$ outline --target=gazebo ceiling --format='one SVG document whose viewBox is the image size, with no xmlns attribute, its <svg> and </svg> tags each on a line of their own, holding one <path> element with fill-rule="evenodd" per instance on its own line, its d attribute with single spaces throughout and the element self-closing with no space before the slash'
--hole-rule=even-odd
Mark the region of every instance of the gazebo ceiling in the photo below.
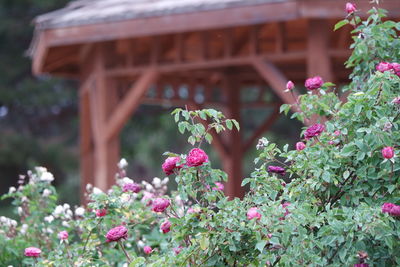
<svg viewBox="0 0 400 267">
<path fill-rule="evenodd" d="M 35 19 L 35 35 L 31 46 L 30 53 L 33 59 L 33 70 L 34 74 L 48 73 L 71 76 L 77 75 L 80 55 L 85 53 L 86 44 L 135 38 L 214 30 L 289 21 L 299 21 L 303 19 L 337 19 L 345 16 L 343 8 L 346 0 L 183 0 L 80 0 L 72 2 L 64 8 L 40 16 Z M 383 2 L 382 7 L 388 9 L 391 16 L 398 17 L 400 13 L 400 6 L 398 0 L 387 0 Z M 366 1 L 356 1 L 360 10 L 365 11 L 370 8 L 370 4 Z M 300 41 L 287 39 L 288 47 Z M 54 66 L 64 67 L 63 72 L 56 72 Z M 296 22 L 291 27 L 284 30 L 289 30 L 296 27 Z M 305 28 L 301 33 L 305 34 Z M 46 68 L 50 64 L 52 68 Z"/>
</svg>

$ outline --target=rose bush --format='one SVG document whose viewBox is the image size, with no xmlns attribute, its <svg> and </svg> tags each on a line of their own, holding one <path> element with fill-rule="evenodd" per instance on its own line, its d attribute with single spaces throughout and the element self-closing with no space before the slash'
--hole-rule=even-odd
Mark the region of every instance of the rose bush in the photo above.
<svg viewBox="0 0 400 267">
<path fill-rule="evenodd" d="M 278 147 L 264 138 L 258 143 L 259 156 L 255 160 L 255 171 L 241 183 L 251 188 L 243 199 L 229 200 L 223 193 L 223 182 L 229 178 L 221 170 L 213 169 L 206 152 L 201 147 L 203 142 L 212 142 L 211 131 L 239 130 L 238 122 L 225 118 L 221 112 L 210 109 L 195 111 L 177 109 L 173 113 L 180 132 L 189 134 L 188 142 L 196 147 L 188 153 L 177 154 L 166 152 L 167 158 L 161 169 L 178 183 L 177 191 L 166 195 L 168 179 L 154 178 L 152 183 L 137 184 L 125 175 L 126 161 L 121 159 L 115 185 L 106 193 L 88 184 L 87 190 L 88 206 L 72 208 L 67 204 L 57 205 L 56 190 L 50 185 L 54 178 L 44 167 L 20 177 L 18 188 L 13 188 L 2 198 L 13 198 L 19 222 L 4 217 L 0 217 L 0 265 L 75 266 L 306 266 L 400 266 L 400 163 L 395 152 L 399 147 L 400 106 L 398 66 L 400 41 L 397 34 L 400 24 L 388 20 L 383 23 L 384 11 L 373 8 L 367 21 L 360 21 L 355 5 L 346 5 L 348 17 L 337 24 L 336 29 L 348 23 L 354 27 L 353 53 L 345 64 L 353 69 L 350 84 L 343 89 L 348 93 L 347 102 L 340 102 L 337 86 L 324 82 L 316 76 L 304 84 L 310 89 L 295 102 L 300 111 L 291 116 L 308 124 L 295 147 Z M 291 105 L 282 105 L 281 111 L 287 113 Z M 288 84 L 289 94 L 296 86 Z"/>
</svg>

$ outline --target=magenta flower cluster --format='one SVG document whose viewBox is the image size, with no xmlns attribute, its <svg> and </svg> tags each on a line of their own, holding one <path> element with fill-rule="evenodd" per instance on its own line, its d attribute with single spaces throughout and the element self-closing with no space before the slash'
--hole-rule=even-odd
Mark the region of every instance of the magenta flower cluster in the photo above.
<svg viewBox="0 0 400 267">
<path fill-rule="evenodd" d="M 123 192 L 130 192 L 139 193 L 141 190 L 142 189 L 140 185 L 135 183 L 127 183 L 123 185 Z"/>
<path fill-rule="evenodd" d="M 306 129 L 305 133 L 304 134 L 305 139 L 311 139 L 311 138 L 319 136 L 325 129 L 325 126 L 317 123 L 318 124 L 315 124 Z"/>
<path fill-rule="evenodd" d="M 41 249 L 34 247 L 27 247 L 29 248 L 25 248 L 24 253 L 25 256 L 30 257 L 40 257 L 41 251 L 42 253 Z"/>
<path fill-rule="evenodd" d="M 189 167 L 195 167 L 200 166 L 207 162 L 208 162 L 208 155 L 202 149 L 198 148 L 195 148 L 190 151 L 189 152 L 186 159 L 186 165 Z M 174 170 L 182 169 L 183 165 L 177 165 L 178 163 L 181 159 L 180 157 L 168 157 L 164 162 L 162 165 L 162 169 L 166 175 L 170 175 L 174 173 Z"/>
<path fill-rule="evenodd" d="M 400 64 L 395 62 L 391 63 L 387 62 L 381 62 L 376 66 L 376 70 L 383 73 L 384 72 L 388 71 L 392 71 L 395 74 L 400 77 Z"/>
<path fill-rule="evenodd" d="M 381 208 L 383 213 L 387 213 L 392 216 L 397 217 L 399 217 L 400 215 L 400 205 L 398 205 L 391 203 L 384 203 Z"/>
<path fill-rule="evenodd" d="M 175 165 L 180 161 L 180 157 L 168 157 L 162 165 L 162 169 L 166 175 L 172 175 L 175 169 L 179 169 L 182 167 L 180 166 Z"/>
</svg>

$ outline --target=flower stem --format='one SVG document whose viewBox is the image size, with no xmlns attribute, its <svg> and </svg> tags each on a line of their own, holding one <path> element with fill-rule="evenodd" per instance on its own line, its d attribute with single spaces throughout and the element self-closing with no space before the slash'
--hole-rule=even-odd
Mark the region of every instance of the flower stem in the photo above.
<svg viewBox="0 0 400 267">
<path fill-rule="evenodd" d="M 120 241 L 118 241 L 118 243 L 126 256 L 128 260 L 128 264 L 129 263 L 132 261 L 124 247 L 123 243 Z"/>
</svg>

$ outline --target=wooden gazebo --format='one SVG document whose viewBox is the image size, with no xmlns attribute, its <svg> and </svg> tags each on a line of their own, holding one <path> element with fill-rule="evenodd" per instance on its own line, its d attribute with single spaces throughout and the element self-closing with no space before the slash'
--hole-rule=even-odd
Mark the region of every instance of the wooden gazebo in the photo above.
<svg viewBox="0 0 400 267">
<path fill-rule="evenodd" d="M 249 139 L 244 140 L 240 132 L 234 131 L 222 138 L 214 136 L 214 145 L 229 176 L 226 193 L 231 196 L 241 196 L 242 156 L 271 125 L 279 115 L 279 104 L 293 102 L 292 96 L 283 91 L 289 78 L 300 86 L 308 76 L 321 75 L 325 80 L 340 83 L 346 81 L 348 73 L 343 66 L 344 60 L 350 55 L 350 27 L 333 34 L 333 24 L 346 16 L 344 9 L 346 1 L 338 0 L 76 0 L 62 9 L 37 17 L 35 21 L 35 34 L 31 49 L 34 75 L 47 74 L 77 79 L 81 82 L 79 92 L 80 102 L 81 170 L 82 184 L 91 183 L 102 189 L 108 188 L 114 181 L 114 174 L 119 156 L 119 134 L 125 123 L 132 115 L 140 104 L 153 104 L 177 106 L 187 105 L 191 108 L 215 106 L 219 109 L 223 109 L 226 115 L 239 121 L 242 108 L 248 106 L 270 109 L 271 113 Z M 400 9 L 399 0 L 384 0 L 380 6 L 389 10 L 392 17 L 399 17 Z M 250 85 L 258 90 L 252 101 L 242 102 L 241 97 Z M 368 0 L 354 1 L 363 15 L 371 7 Z M 266 99 L 265 94 L 268 90 L 274 92 L 275 98 Z"/>
</svg>

